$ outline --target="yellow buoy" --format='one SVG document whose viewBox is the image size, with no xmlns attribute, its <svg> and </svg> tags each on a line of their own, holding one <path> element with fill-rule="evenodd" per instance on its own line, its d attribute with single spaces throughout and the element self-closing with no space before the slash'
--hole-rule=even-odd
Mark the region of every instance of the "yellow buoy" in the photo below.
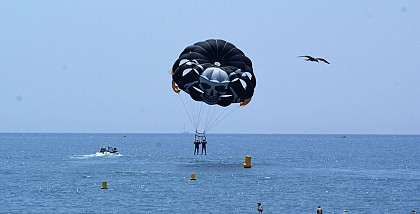
<svg viewBox="0 0 420 214">
<path fill-rule="evenodd" d="M 249 155 L 245 156 L 245 162 L 243 164 L 244 168 L 251 168 L 252 167 L 251 160 L 251 156 L 247 156 Z"/>
<path fill-rule="evenodd" d="M 102 184 L 101 189 L 108 189 L 108 186 L 106 181 L 103 181 Z"/>
<path fill-rule="evenodd" d="M 190 180 L 196 180 L 196 174 L 195 173 L 191 173 Z"/>
</svg>

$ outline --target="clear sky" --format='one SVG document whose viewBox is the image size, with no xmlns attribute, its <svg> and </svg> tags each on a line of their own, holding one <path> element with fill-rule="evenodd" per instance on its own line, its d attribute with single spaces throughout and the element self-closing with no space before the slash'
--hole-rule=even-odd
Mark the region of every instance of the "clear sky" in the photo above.
<svg viewBox="0 0 420 214">
<path fill-rule="evenodd" d="M 375 1 L 371 0 L 349 1 L 248 1 L 244 0 L 134 1 L 80 0 L 48 1 L 25 1 L 3 0 L 0 7 L 0 132 L 52 132 L 175 133 L 192 129 L 179 97 L 172 91 L 170 69 L 184 47 L 199 41 L 213 38 L 224 39 L 236 45 L 252 60 L 257 83 L 253 100 L 247 107 L 239 109 L 213 129 L 211 133 L 276 133 L 293 134 L 297 133 L 368 134 L 420 134 L 420 1 Z M 327 59 L 332 64 L 306 62 L 298 55 L 311 55 Z"/>
</svg>

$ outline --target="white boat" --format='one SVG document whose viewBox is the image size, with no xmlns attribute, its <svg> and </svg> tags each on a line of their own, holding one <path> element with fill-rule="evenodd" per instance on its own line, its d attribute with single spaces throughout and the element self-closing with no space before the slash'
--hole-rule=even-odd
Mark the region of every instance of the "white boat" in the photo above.
<svg viewBox="0 0 420 214">
<path fill-rule="evenodd" d="M 117 148 L 109 146 L 107 148 L 104 146 L 103 146 L 98 153 L 100 154 L 107 155 L 118 155 L 120 154 L 117 149 Z"/>
</svg>

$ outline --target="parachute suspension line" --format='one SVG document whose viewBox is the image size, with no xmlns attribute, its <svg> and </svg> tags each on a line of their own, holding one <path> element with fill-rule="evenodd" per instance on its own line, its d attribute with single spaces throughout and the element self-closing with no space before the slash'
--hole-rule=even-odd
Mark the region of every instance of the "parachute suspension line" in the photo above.
<svg viewBox="0 0 420 214">
<path fill-rule="evenodd" d="M 200 102 L 196 102 L 194 101 L 196 105 L 198 110 L 199 110 L 199 112 L 197 116 L 198 119 L 196 129 L 198 129 L 200 124 L 201 124 L 202 119 L 204 115 L 205 110 L 205 106 L 204 104 Z M 204 127 L 203 128 L 204 130 Z"/>
<path fill-rule="evenodd" d="M 224 108 L 223 112 L 220 114 L 219 115 L 217 119 L 213 122 L 209 128 L 210 129 L 211 129 L 217 125 L 226 118 L 238 109 L 239 109 L 239 106 L 232 106 Z"/>
<path fill-rule="evenodd" d="M 228 108 L 229 107 L 225 107 L 221 108 L 217 109 L 216 108 L 217 112 L 215 111 L 213 111 L 217 113 L 213 113 L 213 116 L 211 116 L 215 118 L 211 121 L 210 122 L 212 123 L 209 123 L 208 128 L 210 129 L 214 127 L 216 123 L 217 124 L 218 123 L 225 118 L 225 113 Z"/>
<path fill-rule="evenodd" d="M 194 125 L 194 122 L 189 112 L 189 110 L 188 110 L 184 100 L 181 94 L 182 94 L 182 92 L 178 94 L 182 102 L 184 108 L 189 118 L 191 123 Z"/>
<path fill-rule="evenodd" d="M 205 128 L 206 130 L 207 132 L 208 130 L 208 129 L 211 125 L 212 124 L 216 121 L 217 121 L 221 114 L 223 108 L 219 106 L 208 106 L 208 111 L 210 112 L 206 115 L 208 115 Z"/>
<path fill-rule="evenodd" d="M 184 93 L 184 95 L 183 95 L 189 108 L 188 110 L 191 115 L 192 119 L 192 126 L 195 127 L 196 127 L 197 122 L 196 115 L 195 116 L 196 112 L 193 104 L 189 99 L 188 101 L 188 94 Z"/>
<path fill-rule="evenodd" d="M 200 127 L 201 122 L 205 114 L 206 107 L 207 105 L 203 103 L 192 100 L 189 98 L 189 94 L 185 93 L 186 92 L 182 92 L 178 94 L 182 102 L 184 108 L 186 112 L 195 131 L 198 131 L 200 128 L 205 129 L 205 127 Z"/>
<path fill-rule="evenodd" d="M 222 121 L 239 108 L 239 106 L 229 106 L 227 107 L 219 108 L 219 111 L 215 110 L 215 118 L 211 120 L 209 120 L 209 123 L 206 128 L 206 132 L 213 128 Z"/>
<path fill-rule="evenodd" d="M 204 127 L 204 132 L 208 131 L 207 128 L 209 125 L 211 117 L 212 119 L 214 114 L 215 109 L 214 106 L 207 106 L 206 110 L 207 112 L 207 114 L 205 115 L 207 115 Z"/>
<path fill-rule="evenodd" d="M 194 129 L 197 130 L 198 127 L 200 122 L 200 117 L 199 119 L 200 112 L 199 105 L 198 107 L 197 103 L 191 100 L 188 100 L 188 104 L 190 105 L 190 111 L 192 115 L 193 120 L 193 124 L 192 124 Z M 190 99 L 187 97 L 190 95 L 186 94 L 185 93 L 186 99 Z"/>
<path fill-rule="evenodd" d="M 185 93 L 183 93 L 183 97 L 189 109 L 188 110 L 188 111 L 191 116 L 191 117 L 192 124 L 195 128 L 197 123 L 196 119 L 196 115 L 195 117 L 196 112 L 193 104 L 189 99 L 188 101 L 188 95 Z"/>
<path fill-rule="evenodd" d="M 190 95 L 182 91 L 178 94 L 180 98 L 184 108 L 193 127 L 195 132 L 203 134 L 209 131 L 217 125 L 235 111 L 240 108 L 239 105 L 230 105 L 226 107 L 222 107 L 217 105 L 209 105 L 203 102 L 200 102 L 193 100 L 189 97 Z"/>
</svg>

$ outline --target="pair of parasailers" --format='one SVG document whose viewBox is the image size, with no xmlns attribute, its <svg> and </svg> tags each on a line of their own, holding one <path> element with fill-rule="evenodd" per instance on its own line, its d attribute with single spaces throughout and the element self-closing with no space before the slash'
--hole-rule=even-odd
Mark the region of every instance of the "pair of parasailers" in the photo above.
<svg viewBox="0 0 420 214">
<path fill-rule="evenodd" d="M 198 155 L 199 153 L 199 147 L 200 143 L 202 145 L 201 154 L 203 154 L 203 152 L 206 156 L 206 146 L 207 142 L 205 138 L 204 138 L 201 140 L 197 138 L 196 138 L 194 142 L 195 147 L 194 151 L 194 155 Z"/>
</svg>

